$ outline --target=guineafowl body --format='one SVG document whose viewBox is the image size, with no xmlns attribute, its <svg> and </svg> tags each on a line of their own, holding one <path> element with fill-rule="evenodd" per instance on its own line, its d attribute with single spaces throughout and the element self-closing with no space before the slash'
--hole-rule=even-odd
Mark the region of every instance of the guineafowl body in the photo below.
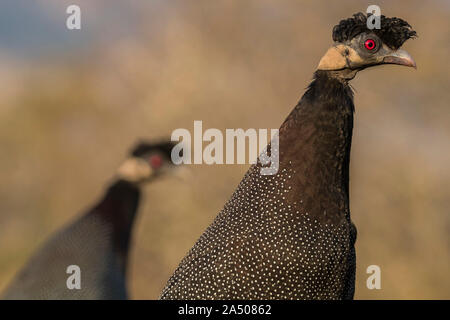
<svg viewBox="0 0 450 320">
<path fill-rule="evenodd" d="M 351 18 L 341 21 L 333 30 L 334 45 L 330 48 L 320 62 L 312 82 L 298 104 L 289 115 L 279 130 L 279 148 L 269 152 L 279 152 L 279 172 L 275 175 L 260 175 L 261 163 L 253 165 L 246 174 L 229 201 L 181 262 L 161 293 L 161 299 L 352 299 L 354 295 L 356 257 L 355 253 L 356 229 L 350 218 L 349 189 L 349 169 L 354 110 L 353 95 L 349 82 L 360 70 L 382 64 L 395 64 L 415 67 L 415 63 L 407 53 L 399 48 L 405 41 L 416 34 L 403 19 L 381 17 L 381 30 L 369 30 L 366 24 L 367 16 L 359 12 Z"/>
<path fill-rule="evenodd" d="M 151 181 L 171 171 L 175 167 L 171 161 L 171 150 L 174 146 L 173 142 L 164 141 L 155 143 L 139 143 L 119 168 L 113 181 L 107 189 L 103 197 L 86 212 L 74 221 L 55 233 L 30 259 L 20 271 L 1 297 L 5 299 L 87 299 L 91 300 L 112 299 L 125 299 L 129 297 L 127 289 L 127 266 L 133 227 L 141 196 L 141 184 Z"/>
</svg>

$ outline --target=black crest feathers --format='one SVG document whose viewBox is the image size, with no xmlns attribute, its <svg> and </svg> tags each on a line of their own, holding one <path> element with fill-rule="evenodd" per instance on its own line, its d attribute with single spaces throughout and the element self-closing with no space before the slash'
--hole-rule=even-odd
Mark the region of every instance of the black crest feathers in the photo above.
<svg viewBox="0 0 450 320">
<path fill-rule="evenodd" d="M 172 148 L 177 144 L 167 139 L 168 140 L 155 141 L 151 142 L 145 141 L 139 141 L 131 151 L 130 154 L 133 156 L 142 156 L 149 152 L 156 151 L 158 151 L 164 154 L 170 159 Z"/>
<path fill-rule="evenodd" d="M 396 17 L 388 18 L 381 14 L 381 29 L 375 29 L 371 30 L 367 28 L 367 19 L 371 14 L 366 15 L 360 12 L 353 15 L 353 17 L 346 19 L 340 21 L 338 25 L 334 26 L 332 36 L 334 41 L 341 42 L 350 40 L 361 33 L 370 31 L 375 33 L 386 45 L 392 49 L 397 49 L 401 47 L 406 40 L 417 37 L 417 33 L 412 28 L 405 20 Z"/>
</svg>

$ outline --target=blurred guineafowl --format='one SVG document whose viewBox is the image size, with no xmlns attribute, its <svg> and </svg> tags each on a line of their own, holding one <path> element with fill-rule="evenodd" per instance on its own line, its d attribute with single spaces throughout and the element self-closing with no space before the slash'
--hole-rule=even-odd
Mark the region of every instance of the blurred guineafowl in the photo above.
<svg viewBox="0 0 450 320">
<path fill-rule="evenodd" d="M 161 294 L 161 299 L 352 299 L 354 295 L 355 275 L 355 251 L 356 229 L 350 219 L 349 194 L 349 165 L 354 113 L 353 94 L 348 82 L 361 70 L 378 65 L 393 64 L 415 67 L 415 63 L 406 51 L 399 49 L 405 41 L 417 35 L 407 22 L 401 19 L 381 16 L 381 29 L 368 30 L 366 23 L 368 17 L 361 12 L 335 26 L 332 35 L 335 42 L 320 61 L 312 82 L 298 104 L 283 123 L 279 131 L 279 172 L 275 175 L 260 175 L 261 162 L 251 167 L 226 205 L 182 261 L 167 283 Z"/>
<path fill-rule="evenodd" d="M 174 145 L 170 142 L 140 143 L 118 169 L 115 181 L 110 185 L 102 199 L 89 211 L 54 235 L 29 261 L 27 265 L 21 270 L 6 291 L 3 299 L 124 299 L 128 298 L 126 286 L 126 273 L 130 240 L 133 224 L 140 199 L 140 187 L 144 182 L 148 182 L 174 168 L 171 161 L 171 150 Z M 79 288 L 71 286 L 71 275 L 78 271 L 80 276 Z"/>
</svg>

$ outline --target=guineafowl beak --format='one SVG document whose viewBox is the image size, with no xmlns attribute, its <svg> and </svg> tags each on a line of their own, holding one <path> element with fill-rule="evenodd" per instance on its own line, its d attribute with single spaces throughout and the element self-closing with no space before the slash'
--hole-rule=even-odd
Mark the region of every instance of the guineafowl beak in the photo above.
<svg viewBox="0 0 450 320">
<path fill-rule="evenodd" d="M 383 64 L 394 64 L 406 66 L 411 67 L 415 67 L 413 68 L 417 69 L 416 64 L 414 60 L 410 55 L 409 53 L 404 50 L 400 49 L 397 50 L 383 57 Z"/>
</svg>

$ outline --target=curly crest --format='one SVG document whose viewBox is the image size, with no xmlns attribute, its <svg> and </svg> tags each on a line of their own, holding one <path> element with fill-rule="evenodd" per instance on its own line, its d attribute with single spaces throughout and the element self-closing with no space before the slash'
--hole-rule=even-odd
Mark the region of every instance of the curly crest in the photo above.
<svg viewBox="0 0 450 320">
<path fill-rule="evenodd" d="M 366 15 L 360 12 L 353 15 L 353 17 L 346 19 L 340 21 L 338 25 L 334 26 L 332 34 L 333 40 L 339 42 L 349 41 L 356 36 L 361 33 L 370 31 L 375 33 L 386 45 L 392 49 L 397 49 L 401 47 L 406 40 L 417 37 L 417 33 L 412 28 L 405 20 L 396 17 L 388 18 L 381 14 L 381 29 L 373 29 L 371 30 L 367 28 L 367 19 L 371 14 Z"/>
</svg>

